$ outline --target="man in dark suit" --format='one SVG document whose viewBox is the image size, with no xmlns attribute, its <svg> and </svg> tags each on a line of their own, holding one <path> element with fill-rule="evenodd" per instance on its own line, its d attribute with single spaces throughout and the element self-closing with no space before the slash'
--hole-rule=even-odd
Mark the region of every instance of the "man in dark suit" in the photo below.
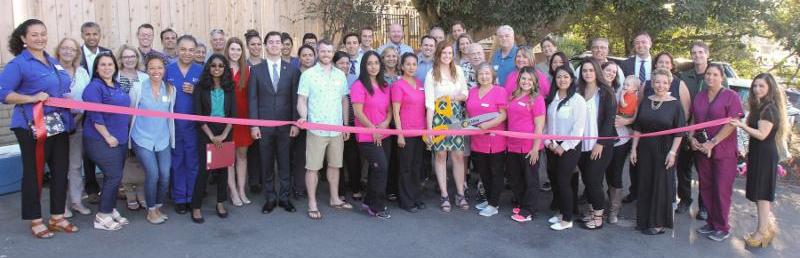
<svg viewBox="0 0 800 258">
<path fill-rule="evenodd" d="M 299 118 L 296 108 L 297 104 L 297 93 L 300 75 L 300 71 L 288 63 L 281 60 L 281 37 L 279 32 L 271 31 L 265 37 L 264 42 L 267 52 L 267 60 L 251 68 L 248 86 L 249 110 L 249 118 L 254 119 L 294 121 Z M 299 129 L 294 126 L 281 126 L 279 127 L 255 127 L 251 128 L 251 134 L 254 139 L 259 139 L 266 202 L 262 209 L 263 214 L 269 213 L 275 208 L 276 204 L 289 212 L 297 211 L 289 200 L 290 186 L 290 171 L 289 167 L 291 139 L 298 135 Z M 278 175 L 280 188 L 277 194 L 274 188 L 274 165 L 276 158 L 278 165 Z"/>
<path fill-rule="evenodd" d="M 636 78 L 640 80 L 641 85 L 645 85 L 646 82 L 650 80 L 652 71 L 653 63 L 652 57 L 650 53 L 650 49 L 652 45 L 651 36 L 646 32 L 639 32 L 634 37 L 633 43 L 635 55 L 625 60 L 621 67 L 625 76 L 633 75 Z M 638 174 L 634 169 L 629 170 L 629 175 L 631 183 L 629 190 L 629 195 L 624 198 L 623 203 L 629 203 L 635 201 L 637 198 L 637 182 Z"/>
<path fill-rule="evenodd" d="M 625 76 L 632 75 L 639 79 L 642 84 L 650 80 L 653 65 L 653 61 L 650 52 L 652 44 L 650 35 L 646 32 L 639 32 L 634 37 L 633 42 L 635 55 L 625 60 L 622 65 L 622 69 Z"/>
<path fill-rule="evenodd" d="M 83 46 L 81 48 L 81 65 L 88 73 L 91 77 L 93 73 L 92 69 L 95 57 L 104 52 L 112 53 L 109 49 L 99 46 L 99 44 L 101 37 L 101 30 L 99 24 L 89 21 L 81 25 L 81 37 L 84 42 Z M 84 155 L 83 164 L 85 179 L 85 191 L 88 196 L 88 202 L 94 204 L 99 202 L 100 185 L 96 177 L 96 167 L 94 162 L 88 158 L 88 155 Z"/>
<path fill-rule="evenodd" d="M 101 38 L 101 30 L 99 24 L 89 21 L 91 22 L 85 22 L 81 27 L 81 37 L 84 42 L 82 47 L 81 66 L 86 69 L 90 76 L 92 75 L 93 71 L 91 70 L 96 56 L 101 53 L 108 52 L 113 54 L 111 50 L 103 47 L 99 46 L 99 42 Z"/>
</svg>

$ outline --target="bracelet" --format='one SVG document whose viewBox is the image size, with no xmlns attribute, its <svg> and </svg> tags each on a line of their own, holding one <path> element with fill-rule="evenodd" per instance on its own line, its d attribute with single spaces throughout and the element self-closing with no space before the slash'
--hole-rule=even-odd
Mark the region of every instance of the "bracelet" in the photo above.
<svg viewBox="0 0 800 258">
<path fill-rule="evenodd" d="M 669 150 L 668 155 L 672 155 L 675 156 L 676 155 L 675 151 L 670 151 Z"/>
</svg>

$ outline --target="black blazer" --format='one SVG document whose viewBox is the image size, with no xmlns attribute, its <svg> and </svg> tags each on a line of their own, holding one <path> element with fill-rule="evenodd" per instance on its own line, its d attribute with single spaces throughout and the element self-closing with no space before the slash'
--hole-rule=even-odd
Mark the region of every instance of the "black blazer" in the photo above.
<svg viewBox="0 0 800 258">
<path fill-rule="evenodd" d="M 625 76 L 634 75 L 635 73 L 635 66 L 636 56 L 634 55 L 623 61 L 621 67 L 622 71 Z"/>
<path fill-rule="evenodd" d="M 277 93 L 273 87 L 271 75 L 268 61 L 263 62 L 251 67 L 248 85 L 248 116 L 252 119 L 294 121 L 300 118 L 297 109 L 297 94 L 300 76 L 300 70 L 289 63 L 281 60 L 280 67 L 280 76 L 277 87 Z M 283 127 L 262 127 L 262 132 L 270 133 L 277 129 L 289 129 L 285 126 Z"/>
<path fill-rule="evenodd" d="M 86 57 L 86 53 L 84 53 L 82 49 L 83 47 L 83 45 L 79 46 L 81 47 L 81 66 L 88 71 L 89 71 L 88 65 L 89 66 L 94 64 L 88 64 L 87 61 Z M 111 53 L 112 57 L 114 55 L 112 51 L 109 49 L 105 48 L 101 46 L 98 46 L 98 54 L 105 52 Z M 145 61 L 143 59 L 142 61 L 140 57 L 140 62 L 141 62 Z M 90 76 L 92 76 L 91 73 Z"/>
<path fill-rule="evenodd" d="M 210 116 L 211 112 L 211 89 L 206 89 L 203 87 L 198 85 L 195 89 L 193 94 L 194 110 L 196 115 L 206 116 Z M 232 118 L 236 116 L 235 94 L 233 89 L 229 92 L 225 92 L 224 101 L 224 107 L 225 117 Z M 209 129 L 216 135 L 222 133 L 227 124 L 213 123 L 198 122 L 199 137 L 202 139 L 208 140 L 208 138 L 202 130 L 201 125 L 208 125 Z M 231 129 L 226 140 L 230 140 L 233 133 Z"/>
<path fill-rule="evenodd" d="M 613 88 L 611 93 L 602 88 L 600 88 L 597 93 L 599 97 L 598 117 L 597 121 L 598 131 L 598 137 L 611 137 L 618 136 L 614 124 L 617 111 L 617 107 L 614 94 L 613 93 Z M 601 139 L 596 142 L 610 149 L 617 140 L 615 139 Z M 587 99 L 586 102 L 591 101 Z"/>
</svg>

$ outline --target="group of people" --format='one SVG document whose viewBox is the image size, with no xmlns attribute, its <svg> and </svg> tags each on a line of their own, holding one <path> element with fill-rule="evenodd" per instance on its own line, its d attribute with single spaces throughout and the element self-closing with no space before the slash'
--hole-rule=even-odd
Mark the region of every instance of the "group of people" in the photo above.
<svg viewBox="0 0 800 258">
<path fill-rule="evenodd" d="M 75 232 L 79 229 L 65 219 L 73 212 L 92 213 L 82 202 L 84 191 L 90 202 L 100 202 L 93 227 L 105 230 L 117 230 L 129 223 L 116 208 L 118 189 L 128 193 L 128 209 L 147 208 L 146 220 L 157 225 L 170 219 L 162 208 L 169 194 L 177 214 L 191 213 L 192 221 L 203 224 L 202 203 L 210 178 L 216 186 L 216 215 L 227 218 L 225 203 L 229 198 L 235 207 L 251 203 L 245 190 L 266 195 L 262 213 L 270 213 L 278 206 L 288 212 L 296 212 L 290 197 L 308 197 L 308 218 L 323 219 L 315 196 L 322 172 L 330 185 L 329 206 L 341 210 L 354 209 L 353 200 L 368 214 L 383 219 L 391 218 L 387 202 L 397 200 L 400 208 L 412 213 L 424 209 L 422 182 L 430 177 L 440 196 L 436 205 L 444 212 L 471 209 L 466 189 L 480 189 L 480 198 L 473 203 L 481 217 L 497 215 L 501 206 L 511 207 L 513 220 L 525 224 L 540 212 L 540 169 L 552 190 L 550 226 L 553 230 L 568 230 L 575 223 L 593 231 L 618 222 L 622 204 L 636 201 L 636 229 L 653 236 L 673 227 L 674 213 L 687 213 L 692 203 L 691 186 L 693 166 L 699 175 L 698 217 L 707 223 L 696 231 L 718 242 L 730 237 L 729 212 L 737 162 L 736 129 L 750 134 L 747 156 L 747 199 L 757 203 L 759 219 L 758 230 L 744 237 L 751 246 L 768 246 L 776 231 L 769 205 L 774 201 L 777 168 L 786 134 L 785 95 L 768 72 L 754 78 L 745 110 L 736 92 L 727 88 L 723 67 L 709 62 L 709 47 L 701 41 L 690 46 L 693 68 L 676 75 L 672 54 L 664 52 L 651 57 L 652 38 L 645 31 L 634 36 L 635 55 L 620 63 L 608 60 L 609 41 L 603 37 L 591 40 L 591 55 L 574 66 L 566 54 L 558 51 L 556 39 L 546 38 L 539 43 L 544 58 L 537 59 L 531 46 L 518 46 L 511 26 L 500 26 L 495 33 L 497 47 L 487 61 L 483 46 L 473 41 L 462 22 L 454 23 L 449 38 L 440 26 L 421 38 L 418 51 L 404 43 L 403 27 L 393 23 L 389 28 L 389 42 L 373 50 L 373 28 L 345 35 L 339 45 L 306 33 L 296 55 L 292 57 L 293 41 L 288 33 L 247 31 L 243 40 L 216 29 L 210 32 L 210 54 L 192 35 L 179 35 L 170 28 L 160 32 L 164 52 L 151 48 L 155 29 L 147 23 L 137 27 L 138 47 L 122 45 L 116 53 L 99 45 L 100 25 L 90 21 L 81 26 L 82 45 L 72 38 L 62 39 L 51 56 L 47 49 L 47 29 L 41 21 L 32 18 L 19 25 L 9 39 L 9 49 L 16 56 L 0 74 L 0 101 L 14 105 L 11 128 L 18 140 L 23 159 L 22 218 L 31 221 L 31 233 L 38 238 L 51 238 L 56 231 Z M 295 126 L 257 127 L 45 107 L 46 133 L 34 131 L 33 105 L 52 96 L 145 110 L 218 117 L 308 122 L 323 125 L 405 130 L 446 130 L 466 128 L 565 136 L 554 140 L 514 138 L 487 132 L 468 136 L 454 134 L 406 135 L 307 130 Z M 221 169 L 206 170 L 206 145 L 219 147 L 232 141 L 235 145 L 235 165 Z M 41 211 L 36 163 L 47 162 L 50 173 L 50 219 L 45 223 Z M 693 131 L 646 137 L 637 136 L 727 118 L 732 122 Z M 629 163 L 631 185 L 628 196 L 623 196 L 623 168 Z M 589 208 L 582 212 L 578 207 L 580 182 Z M 507 182 L 514 193 L 510 203 L 500 203 Z M 132 160 L 142 167 L 141 183 L 133 179 Z M 44 161 L 36 157 L 37 143 L 43 140 Z M 94 177 L 96 166 L 104 172 L 101 186 Z M 453 190 L 448 188 L 448 167 L 452 167 Z"/>
</svg>

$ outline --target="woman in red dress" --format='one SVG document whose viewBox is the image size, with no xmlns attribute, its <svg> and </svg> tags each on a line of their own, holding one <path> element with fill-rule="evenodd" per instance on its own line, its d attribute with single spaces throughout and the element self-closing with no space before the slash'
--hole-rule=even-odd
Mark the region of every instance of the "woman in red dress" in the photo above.
<svg viewBox="0 0 800 258">
<path fill-rule="evenodd" d="M 228 173 L 228 186 L 232 202 L 234 206 L 240 206 L 251 203 L 245 193 L 245 189 L 247 174 L 247 151 L 253 140 L 250 135 L 250 127 L 243 125 L 233 125 L 233 139 L 236 149 L 235 173 Z M 225 55 L 229 62 L 232 70 L 235 87 L 236 109 L 236 118 L 248 118 L 248 110 L 247 89 L 249 74 L 249 67 L 245 62 L 245 46 L 240 38 L 232 37 L 228 39 L 225 50 Z"/>
</svg>

